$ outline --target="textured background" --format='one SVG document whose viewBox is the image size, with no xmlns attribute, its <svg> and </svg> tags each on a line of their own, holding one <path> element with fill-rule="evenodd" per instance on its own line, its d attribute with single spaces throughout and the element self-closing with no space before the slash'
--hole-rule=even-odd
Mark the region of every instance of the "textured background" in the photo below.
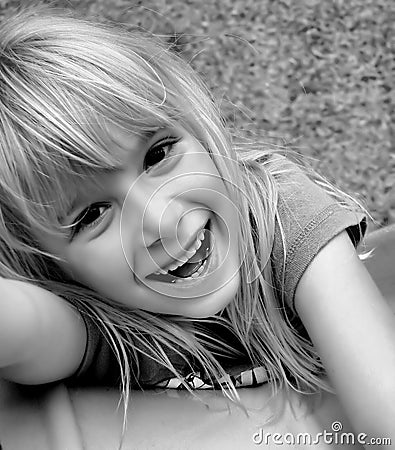
<svg viewBox="0 0 395 450">
<path fill-rule="evenodd" d="M 148 0 L 141 1 L 132 0 L 65 0 L 51 2 L 56 5 L 68 6 L 140 27 L 160 35 L 166 40 L 174 43 L 175 48 L 198 70 L 222 103 L 224 117 L 245 136 L 260 141 L 288 146 L 311 158 L 314 166 L 338 186 L 355 195 L 366 205 L 379 225 L 395 223 L 395 6 L 394 0 Z M 29 1 L 0 1 L 0 15 Z"/>
</svg>

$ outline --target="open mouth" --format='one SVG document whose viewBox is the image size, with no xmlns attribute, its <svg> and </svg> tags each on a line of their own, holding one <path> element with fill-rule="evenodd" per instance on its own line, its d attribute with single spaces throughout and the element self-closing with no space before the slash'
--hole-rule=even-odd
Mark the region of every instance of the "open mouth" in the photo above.
<svg viewBox="0 0 395 450">
<path fill-rule="evenodd" d="M 176 261 L 164 268 L 146 277 L 147 279 L 170 283 L 176 283 L 199 278 L 205 270 L 211 251 L 212 241 L 211 243 L 210 222 L 209 220 L 203 229 L 199 232 L 193 248 L 189 252 L 194 251 L 193 255 L 189 257 L 186 261 Z"/>
</svg>

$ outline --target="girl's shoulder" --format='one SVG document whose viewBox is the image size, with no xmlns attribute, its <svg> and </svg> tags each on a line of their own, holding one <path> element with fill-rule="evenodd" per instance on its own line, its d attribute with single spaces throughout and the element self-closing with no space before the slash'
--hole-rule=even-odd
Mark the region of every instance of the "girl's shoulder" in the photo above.
<svg viewBox="0 0 395 450">
<path fill-rule="evenodd" d="M 338 191 L 327 186 L 324 181 L 315 181 L 300 168 L 291 166 L 290 170 L 278 177 L 278 198 L 275 230 L 271 261 L 277 287 L 284 293 L 286 303 L 293 308 L 294 295 L 298 283 L 307 267 L 322 248 L 332 239 L 343 231 L 346 230 L 355 247 L 358 245 L 366 232 L 366 217 L 358 207 L 348 200 L 347 196 L 342 198 Z"/>
</svg>

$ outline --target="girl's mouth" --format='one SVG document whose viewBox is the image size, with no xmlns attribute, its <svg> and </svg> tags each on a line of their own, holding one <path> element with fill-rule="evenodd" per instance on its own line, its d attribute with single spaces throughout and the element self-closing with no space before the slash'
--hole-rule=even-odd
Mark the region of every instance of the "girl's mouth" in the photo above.
<svg viewBox="0 0 395 450">
<path fill-rule="evenodd" d="M 198 233 L 195 245 L 189 252 L 194 251 L 193 255 L 189 257 L 186 261 L 175 261 L 172 263 L 154 273 L 147 276 L 146 278 L 150 280 L 154 280 L 169 283 L 181 283 L 199 278 L 205 271 L 210 254 L 212 250 L 212 242 L 210 228 L 210 219 L 203 229 Z"/>
</svg>

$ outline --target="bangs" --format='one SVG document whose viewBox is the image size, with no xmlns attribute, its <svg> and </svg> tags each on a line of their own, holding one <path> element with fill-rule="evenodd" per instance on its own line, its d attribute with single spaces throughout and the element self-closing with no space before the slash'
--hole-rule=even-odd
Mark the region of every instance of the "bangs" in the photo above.
<svg viewBox="0 0 395 450">
<path fill-rule="evenodd" d="M 2 151 L 0 157 L 2 170 L 1 185 L 6 197 L 10 199 L 28 224 L 38 232 L 56 233 L 60 231 L 59 217 L 63 211 L 67 210 L 76 194 L 76 187 L 84 180 L 94 179 L 98 172 L 113 170 L 121 165 L 107 131 L 109 124 L 115 124 L 140 138 L 165 126 L 174 126 L 179 114 L 177 94 L 171 87 L 167 89 L 156 68 L 134 50 L 114 41 L 116 37 L 109 34 L 97 36 L 97 30 L 88 25 L 79 27 L 77 34 L 61 21 L 54 19 L 43 33 L 25 33 L 30 37 L 23 42 L 9 43 L 9 48 L 2 48 L 0 62 L 0 85 L 2 92 L 0 118 L 4 129 L 0 137 L 2 148 L 11 151 Z M 40 18 L 35 17 L 30 26 L 42 31 Z M 161 50 L 155 46 L 157 54 Z"/>
</svg>

